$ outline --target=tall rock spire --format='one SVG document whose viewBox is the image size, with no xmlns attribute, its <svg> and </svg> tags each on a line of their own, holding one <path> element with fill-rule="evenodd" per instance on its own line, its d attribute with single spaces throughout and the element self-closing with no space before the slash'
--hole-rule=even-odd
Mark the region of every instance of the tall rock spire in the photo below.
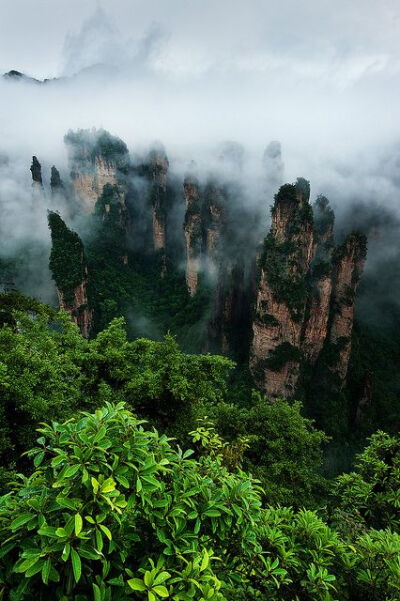
<svg viewBox="0 0 400 601">
<path fill-rule="evenodd" d="M 152 219 L 153 223 L 153 242 L 154 250 L 159 251 L 165 251 L 167 233 L 166 229 L 167 211 L 167 178 L 169 163 L 164 148 L 160 147 L 151 151 L 149 159 L 150 166 L 151 188 Z"/>
<path fill-rule="evenodd" d="M 51 168 L 51 174 L 50 183 L 51 191 L 53 195 L 59 192 L 63 192 L 64 188 L 64 186 L 60 176 L 60 174 L 57 168 L 53 165 Z"/>
<path fill-rule="evenodd" d="M 337 353 L 336 360 L 332 363 L 331 368 L 338 378 L 339 389 L 343 387 L 347 374 L 351 349 L 351 338 L 353 326 L 356 291 L 358 287 L 366 258 L 366 237 L 356 232 L 352 232 L 340 246 L 335 249 L 333 257 L 333 274 L 332 278 L 333 284 L 331 318 L 330 322 L 329 339 L 330 344 L 335 346 Z"/>
<path fill-rule="evenodd" d="M 41 166 L 36 156 L 32 156 L 32 163 L 30 169 L 32 176 L 32 185 L 33 187 L 38 189 L 42 189 L 43 185 L 42 181 Z"/>
<path fill-rule="evenodd" d="M 309 202 L 309 183 L 301 178 L 293 185 L 287 184 L 281 187 L 275 198 L 272 214 L 271 230 L 264 243 L 264 247 L 259 262 L 260 271 L 256 302 L 255 318 L 253 322 L 253 339 L 251 351 L 250 368 L 258 385 L 271 396 L 292 396 L 299 376 L 301 353 L 300 348 L 302 328 L 306 305 L 306 278 L 312 258 L 314 233 L 312 212 Z"/>
<path fill-rule="evenodd" d="M 186 208 L 184 226 L 184 232 L 186 247 L 186 281 L 189 293 L 192 297 L 197 290 L 199 273 L 201 267 L 202 249 L 202 226 L 201 203 L 198 180 L 192 172 L 187 174 L 184 180 L 184 195 Z"/>
<path fill-rule="evenodd" d="M 302 367 L 308 365 L 308 370 L 317 364 L 319 357 L 330 357 L 323 363 L 336 381 L 335 389 L 340 390 L 346 380 L 351 348 L 351 336 L 354 316 L 355 294 L 362 272 L 366 255 L 366 239 L 362 234 L 352 233 L 340 247 L 333 248 L 333 232 L 334 216 L 325 197 L 319 197 L 314 206 L 314 215 L 309 204 L 309 183 L 302 179 L 298 179 L 296 185 L 283 185 L 276 196 L 272 214 L 271 231 L 265 240 L 259 263 L 259 278 L 257 290 L 250 363 L 250 368 L 257 384 L 271 397 L 292 396 L 298 383 Z"/>
<path fill-rule="evenodd" d="M 121 202 L 125 202 L 125 177 L 129 163 L 129 157 L 128 150 L 124 142 L 117 137 L 110 135 L 106 130 L 79 130 L 75 132 L 70 131 L 64 138 L 67 148 L 73 186 L 79 206 L 80 212 L 84 214 L 93 214 L 97 200 L 101 195 L 106 184 L 119 187 Z"/>
<path fill-rule="evenodd" d="M 92 311 L 89 306 L 87 289 L 88 277 L 88 270 L 82 241 L 76 233 L 68 228 L 60 216 L 54 212 L 49 212 L 48 221 L 51 234 L 52 246 L 49 265 L 54 280 L 56 284 L 60 307 L 68 312 L 73 320 L 79 327 L 83 336 L 88 337 L 92 322 Z"/>
</svg>

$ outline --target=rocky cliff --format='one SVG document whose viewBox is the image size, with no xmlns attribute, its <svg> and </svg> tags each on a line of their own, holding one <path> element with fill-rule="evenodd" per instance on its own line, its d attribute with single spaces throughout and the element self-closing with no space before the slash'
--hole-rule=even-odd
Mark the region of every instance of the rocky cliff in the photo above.
<svg viewBox="0 0 400 601">
<path fill-rule="evenodd" d="M 155 251 L 161 251 L 165 259 L 165 253 L 167 233 L 167 177 L 169 164 L 168 159 L 163 148 L 160 147 L 151 151 L 149 158 L 150 183 L 151 187 L 150 193 L 152 210 L 153 238 L 153 246 Z"/>
<path fill-rule="evenodd" d="M 333 287 L 331 303 L 331 316 L 329 334 L 329 342 L 337 351 L 336 361 L 332 361 L 331 368 L 338 378 L 339 388 L 343 387 L 346 379 L 351 349 L 351 337 L 353 325 L 356 293 L 366 258 L 366 241 L 363 235 L 353 232 L 333 253 L 333 264 L 332 283 Z"/>
<path fill-rule="evenodd" d="M 340 387 L 345 382 L 351 349 L 351 334 L 353 325 L 355 294 L 365 259 L 366 248 L 364 236 L 351 234 L 341 246 L 333 250 L 333 214 L 325 198 L 320 197 L 314 205 L 314 215 L 309 202 L 309 185 L 304 179 L 298 179 L 296 185 L 283 185 L 276 196 L 272 212 L 272 223 L 270 232 L 265 240 L 259 260 L 259 274 L 253 323 L 253 338 L 251 347 L 250 368 L 257 383 L 270 397 L 292 396 L 296 389 L 303 366 L 307 365 L 312 368 L 325 348 L 336 349 L 335 360 L 330 362 L 330 370 L 335 373 Z"/>
<path fill-rule="evenodd" d="M 79 130 L 75 132 L 70 131 L 64 138 L 67 148 L 72 181 L 75 194 L 79 202 L 80 212 L 84 214 L 93 214 L 97 199 L 101 195 L 106 184 L 119 187 L 121 202 L 125 202 L 125 177 L 129 163 L 129 157 L 127 148 L 124 142 L 118 138 L 111 135 L 103 130 Z"/>
<path fill-rule="evenodd" d="M 92 311 L 89 305 L 87 288 L 88 280 L 88 270 L 82 242 L 77 234 L 68 228 L 57 213 L 52 212 L 48 213 L 48 221 L 51 234 L 52 246 L 49 265 L 54 280 L 56 284 L 60 307 L 68 312 L 73 320 L 79 327 L 83 336 L 88 337 L 90 332 L 92 320 Z"/>
<path fill-rule="evenodd" d="M 53 165 L 51 168 L 51 173 L 50 184 L 52 196 L 58 193 L 63 193 L 64 189 L 64 186 L 60 176 L 60 174 L 57 168 Z"/>
<path fill-rule="evenodd" d="M 32 186 L 34 190 L 42 190 L 43 186 L 41 169 L 41 165 L 38 160 L 36 156 L 32 156 L 32 163 L 30 169 L 32 176 Z"/>
<path fill-rule="evenodd" d="M 202 245 L 203 235 L 202 226 L 201 203 L 198 180 L 193 174 L 189 174 L 185 177 L 184 184 L 184 195 L 186 211 L 185 210 L 184 233 L 186 249 L 186 281 L 189 293 L 192 297 L 197 289 L 202 257 Z"/>
</svg>

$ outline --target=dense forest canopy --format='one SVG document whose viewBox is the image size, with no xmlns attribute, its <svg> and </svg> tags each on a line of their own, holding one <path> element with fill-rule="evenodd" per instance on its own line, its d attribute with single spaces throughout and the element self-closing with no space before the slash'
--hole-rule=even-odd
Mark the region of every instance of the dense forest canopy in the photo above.
<svg viewBox="0 0 400 601">
<path fill-rule="evenodd" d="M 228 600 L 252 599 L 303 600 L 395 601 L 400 595 L 399 485 L 400 438 L 380 432 L 374 434 L 350 471 L 333 479 L 323 470 L 323 448 L 329 440 L 302 412 L 301 404 L 278 399 L 273 403 L 255 390 L 244 403 L 244 389 L 231 381 L 233 362 L 222 356 L 185 354 L 170 334 L 160 341 L 128 338 L 124 319 L 117 319 L 90 340 L 83 337 L 68 315 L 16 293 L 0 296 L 2 327 L 0 331 L 1 450 L 0 547 L 0 589 L 3 599 L 43 599 L 47 597 L 80 601 L 125 599 Z"/>
</svg>

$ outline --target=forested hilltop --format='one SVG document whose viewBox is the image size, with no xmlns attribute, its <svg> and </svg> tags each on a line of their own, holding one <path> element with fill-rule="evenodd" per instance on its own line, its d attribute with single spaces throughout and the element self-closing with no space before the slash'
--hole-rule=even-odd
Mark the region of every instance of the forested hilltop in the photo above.
<svg viewBox="0 0 400 601">
<path fill-rule="evenodd" d="M 64 136 L 70 162 L 67 176 L 52 166 L 48 185 L 37 156 L 31 161 L 31 224 L 46 223 L 47 238 L 41 233 L 1 254 L 0 344 L 0 598 L 14 600 L 109 601 L 131 599 L 189 601 L 267 599 L 279 601 L 398 601 L 400 597 L 400 498 L 399 377 L 400 350 L 397 304 L 373 305 L 383 318 L 367 319 L 364 309 L 377 285 L 376 272 L 365 271 L 370 230 L 357 221 L 335 229 L 335 215 L 325 195 L 310 202 L 310 182 L 300 176 L 294 183 L 283 183 L 279 143 L 269 144 L 263 157 L 268 191 L 259 201 L 248 204 L 240 176 L 243 150 L 233 142 L 223 146 L 214 171 L 205 173 L 191 162 L 184 175 L 171 169 L 164 147 L 157 145 L 145 156 L 131 156 L 125 143 L 104 130 L 80 130 Z M 34 292 L 48 286 L 50 303 L 42 303 Z M 268 193 L 273 200 L 269 222 Z M 387 260 L 387 275 L 396 267 Z"/>
</svg>

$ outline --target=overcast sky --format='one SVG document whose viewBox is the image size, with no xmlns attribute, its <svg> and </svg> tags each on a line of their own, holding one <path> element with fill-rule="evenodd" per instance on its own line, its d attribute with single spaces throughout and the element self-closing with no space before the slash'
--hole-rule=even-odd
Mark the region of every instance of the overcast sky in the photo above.
<svg viewBox="0 0 400 601">
<path fill-rule="evenodd" d="M 391 144 L 397 144 L 400 134 L 399 104 L 400 90 L 400 1 L 394 0 L 202 0 L 1 0 L 0 37 L 0 61 L 3 72 L 13 68 L 39 78 L 68 76 L 67 83 L 36 87 L 0 85 L 0 136 L 12 145 L 47 154 L 69 127 L 105 127 L 122 137 L 133 147 L 158 138 L 171 147 L 200 147 L 214 144 L 223 139 L 237 139 L 249 151 L 259 152 L 272 139 L 281 139 L 292 174 L 306 162 L 311 176 L 320 174 L 319 159 L 342 161 L 368 150 L 375 155 Z"/>
</svg>

